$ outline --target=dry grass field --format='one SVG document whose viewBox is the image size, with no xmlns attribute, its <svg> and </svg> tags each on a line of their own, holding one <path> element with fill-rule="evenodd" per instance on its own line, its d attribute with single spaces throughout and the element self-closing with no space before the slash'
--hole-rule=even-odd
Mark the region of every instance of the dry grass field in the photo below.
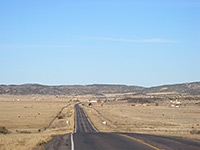
<svg viewBox="0 0 200 150">
<path fill-rule="evenodd" d="M 90 107 L 82 106 L 98 130 L 104 132 L 131 132 L 138 133 L 153 134 L 171 136 L 181 137 L 200 140 L 200 106 L 183 106 L 179 108 L 171 108 L 166 105 L 162 102 L 164 104 L 161 106 L 153 106 L 139 107 L 133 106 L 132 107 L 130 103 L 108 102 L 101 106 L 94 106 Z M 106 125 L 103 124 L 104 121 L 106 121 Z"/>
<path fill-rule="evenodd" d="M 10 150 L 14 149 L 23 150 L 42 149 L 41 144 L 51 139 L 51 135 L 58 135 L 73 132 L 74 128 L 74 102 L 71 100 L 80 100 L 82 103 L 92 99 L 96 100 L 100 99 L 94 95 L 82 95 L 66 96 L 32 95 L 23 96 L 1 95 L 0 98 L 0 131 L 4 127 L 11 133 L 7 134 L 0 134 L 0 150 Z M 181 106 L 180 108 L 172 108 L 168 107 L 169 103 L 165 100 L 160 102 L 156 101 L 149 106 L 143 107 L 132 107 L 131 103 L 123 102 L 107 102 L 102 105 L 104 106 L 98 106 L 86 107 L 86 105 L 82 106 L 98 130 L 104 132 L 130 132 L 152 134 L 175 136 L 200 140 L 200 106 L 194 105 Z M 118 97 L 122 98 L 128 96 L 132 96 L 132 92 L 127 94 L 109 94 L 105 97 Z M 155 102 L 160 104 L 159 106 L 155 106 Z M 189 103 L 193 101 L 189 100 L 186 102 Z M 102 124 L 106 120 L 106 125 Z M 195 100 L 193 103 L 200 102 Z M 139 96 L 140 99 L 145 97 Z M 67 125 L 66 120 L 70 123 Z"/>
<path fill-rule="evenodd" d="M 20 96 L 4 95 L 0 95 L 0 126 L 5 128 L 12 133 L 8 134 L 0 134 L 0 149 L 3 150 L 12 150 L 10 149 L 27 150 L 34 148 L 32 147 L 37 147 L 41 144 L 51 139 L 51 135 L 62 134 L 73 132 L 74 124 L 74 103 L 70 102 L 71 98 L 59 96 L 42 96 L 38 95 Z M 66 121 L 70 122 L 67 126 Z"/>
</svg>

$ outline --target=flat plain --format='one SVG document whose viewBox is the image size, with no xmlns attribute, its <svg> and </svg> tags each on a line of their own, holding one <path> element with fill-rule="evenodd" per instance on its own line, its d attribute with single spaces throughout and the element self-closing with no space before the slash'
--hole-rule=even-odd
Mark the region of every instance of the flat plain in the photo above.
<svg viewBox="0 0 200 150">
<path fill-rule="evenodd" d="M 133 103 L 121 102 L 109 102 L 105 103 L 101 106 L 97 105 L 93 105 L 91 108 L 86 105 L 82 106 L 85 110 L 91 120 L 99 131 L 104 132 L 125 132 L 140 133 L 162 135 L 180 137 L 196 140 L 200 140 L 200 105 L 190 105 L 182 106 L 179 108 L 173 107 L 169 107 L 168 104 L 162 101 L 162 106 L 155 106 L 153 102 L 144 107 L 140 106 L 134 106 Z"/>
<path fill-rule="evenodd" d="M 63 95 L 28 95 L 24 96 L 22 95 L 0 95 L 0 127 L 4 127 L 11 133 L 7 134 L 0 134 L 0 149 L 5 150 L 10 150 L 14 149 L 23 150 L 42 149 L 42 144 L 50 140 L 52 135 L 61 135 L 74 132 L 74 105 L 79 102 L 83 104 L 79 104 L 86 112 L 96 128 L 101 132 L 124 132 L 162 135 L 186 138 L 196 140 L 200 140 L 200 103 L 199 96 L 186 97 L 182 97 L 180 108 L 170 107 L 170 98 L 176 99 L 177 96 L 166 96 L 166 94 L 159 96 L 157 94 L 141 95 L 136 95 L 133 93 L 125 93 L 123 94 L 117 93 L 115 94 L 108 94 L 103 96 L 89 95 L 73 95 L 69 96 Z M 141 104 L 141 101 L 145 102 L 146 100 L 150 101 L 143 106 L 136 104 Z M 92 103 L 92 106 L 89 106 L 88 100 L 93 100 L 97 103 Z"/>
<path fill-rule="evenodd" d="M 0 149 L 4 150 L 13 149 L 33 149 L 34 146 L 38 148 L 41 144 L 50 140 L 52 135 L 63 134 L 73 132 L 74 122 L 74 112 L 73 103 L 70 102 L 70 98 L 59 96 L 43 96 L 39 95 L 19 96 L 5 95 L 1 95 L 0 100 L 0 126 L 5 128 L 11 133 L 7 134 L 0 134 Z"/>
</svg>

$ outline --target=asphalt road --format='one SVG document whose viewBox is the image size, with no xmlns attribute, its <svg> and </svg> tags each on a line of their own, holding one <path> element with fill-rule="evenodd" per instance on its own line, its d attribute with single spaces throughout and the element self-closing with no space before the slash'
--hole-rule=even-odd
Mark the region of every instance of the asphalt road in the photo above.
<svg viewBox="0 0 200 150">
<path fill-rule="evenodd" d="M 75 107 L 75 133 L 94 133 L 98 132 L 92 124 L 86 115 L 86 114 L 83 109 L 79 107 L 80 106 L 76 104 Z"/>
<path fill-rule="evenodd" d="M 128 133 L 101 133 L 96 130 L 86 115 L 83 109 L 81 108 L 77 105 L 75 105 L 75 133 L 69 135 L 55 136 L 51 141 L 46 144 L 45 148 L 49 150 L 85 150 L 200 150 L 200 141 L 181 139 L 183 138 L 177 138 L 164 136 L 148 135 L 144 134 Z"/>
</svg>

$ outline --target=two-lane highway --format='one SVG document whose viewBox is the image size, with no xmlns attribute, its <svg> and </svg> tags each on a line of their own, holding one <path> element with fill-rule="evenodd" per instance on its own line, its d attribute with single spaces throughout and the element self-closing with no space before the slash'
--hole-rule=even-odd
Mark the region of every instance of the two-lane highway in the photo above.
<svg viewBox="0 0 200 150">
<path fill-rule="evenodd" d="M 94 127 L 88 118 L 83 109 L 78 106 L 80 105 L 75 105 L 75 133 L 94 133 L 98 132 Z"/>
<path fill-rule="evenodd" d="M 198 141 L 187 140 L 183 139 L 163 136 L 149 135 L 142 134 L 128 133 L 101 133 L 96 130 L 88 118 L 83 109 L 78 106 L 80 105 L 75 105 L 75 118 L 76 122 L 75 129 L 76 132 L 72 135 L 73 137 L 72 141 L 73 145 L 72 149 L 79 150 L 135 150 L 169 150 L 200 150 L 200 142 Z"/>
<path fill-rule="evenodd" d="M 69 135 L 55 136 L 51 141 L 46 144 L 45 148 L 49 150 L 200 150 L 200 141 L 181 139 L 183 138 L 177 138 L 164 136 L 148 135 L 144 134 L 128 133 L 102 133 L 97 131 L 88 118 L 83 109 L 78 106 L 80 105 L 75 105 L 75 131 L 73 134 Z"/>
<path fill-rule="evenodd" d="M 152 150 L 156 149 L 152 146 L 146 145 L 142 143 L 133 141 L 132 139 L 122 136 L 124 134 L 105 133 L 99 133 L 94 127 L 88 118 L 86 114 L 82 108 L 77 105 L 75 105 L 75 123 L 76 121 L 75 128 L 75 132 L 72 136 L 72 149 L 79 150 L 126 150 L 136 148 L 136 149 L 147 150 Z"/>
</svg>

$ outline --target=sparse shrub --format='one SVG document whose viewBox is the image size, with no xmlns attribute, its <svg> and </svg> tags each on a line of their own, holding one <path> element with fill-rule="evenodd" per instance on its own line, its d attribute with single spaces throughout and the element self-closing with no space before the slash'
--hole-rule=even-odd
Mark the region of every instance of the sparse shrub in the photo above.
<svg viewBox="0 0 200 150">
<path fill-rule="evenodd" d="M 128 127 L 127 126 L 126 131 L 131 131 L 131 129 L 132 128 Z"/>
<path fill-rule="evenodd" d="M 56 117 L 59 119 L 64 119 L 65 115 L 64 114 L 60 114 Z"/>
<path fill-rule="evenodd" d="M 16 130 L 17 133 L 28 134 L 32 133 L 32 132 L 25 130 L 21 130 L 23 131 Z"/>
<path fill-rule="evenodd" d="M 7 134 L 12 133 L 10 132 L 5 128 L 7 127 L 1 126 L 0 127 L 0 133 L 3 134 Z"/>
<path fill-rule="evenodd" d="M 193 134 L 200 134 L 200 130 L 191 130 L 190 133 Z"/>
</svg>

